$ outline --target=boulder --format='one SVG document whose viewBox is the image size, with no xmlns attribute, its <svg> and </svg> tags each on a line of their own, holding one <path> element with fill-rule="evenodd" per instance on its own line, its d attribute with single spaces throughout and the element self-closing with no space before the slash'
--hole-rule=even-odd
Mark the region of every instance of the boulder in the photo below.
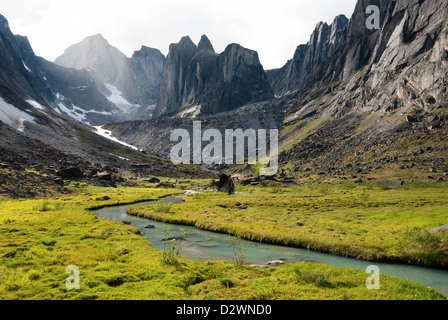
<svg viewBox="0 0 448 320">
<path fill-rule="evenodd" d="M 180 241 L 185 239 L 182 237 L 169 237 L 167 238 L 163 238 L 162 241 Z"/>
<path fill-rule="evenodd" d="M 161 183 L 161 180 L 160 179 L 155 177 L 153 177 L 146 179 L 145 182 L 152 183 Z"/>
<path fill-rule="evenodd" d="M 112 175 L 108 172 L 101 172 L 96 175 L 96 179 L 97 178 L 101 180 L 112 181 Z"/>
<path fill-rule="evenodd" d="M 167 182 L 163 182 L 159 184 L 154 188 L 175 188 L 175 185 L 173 183 Z"/>
<path fill-rule="evenodd" d="M 410 116 L 406 116 L 406 122 L 409 123 L 415 123 L 419 121 L 416 117 Z"/>
<path fill-rule="evenodd" d="M 250 267 L 259 268 L 270 268 L 277 267 L 281 266 L 285 264 L 283 261 L 279 260 L 274 260 L 272 261 L 267 262 L 264 264 L 256 264 L 250 265 Z"/>
<path fill-rule="evenodd" d="M 11 251 L 4 254 L 1 258 L 14 258 L 17 253 L 17 250 L 13 250 L 15 251 Z"/>
<path fill-rule="evenodd" d="M 115 182 L 121 183 L 126 182 L 126 179 L 120 176 L 115 176 L 114 179 Z"/>
<path fill-rule="evenodd" d="M 448 233 L 448 224 L 442 226 L 441 227 L 435 228 L 429 231 L 429 232 L 434 233 L 438 233 L 443 231 L 447 231 Z"/>
<path fill-rule="evenodd" d="M 62 169 L 57 172 L 57 176 L 58 176 L 62 178 L 71 178 L 80 179 L 84 178 L 84 174 L 82 170 L 80 168 L 76 167 L 70 167 L 72 168 L 68 168 Z"/>
<path fill-rule="evenodd" d="M 250 267 L 257 268 L 264 268 L 266 269 L 271 268 L 267 265 L 253 264 L 254 265 L 250 265 Z"/>
<path fill-rule="evenodd" d="M 57 178 L 53 181 L 56 185 L 63 186 L 65 185 L 63 184 L 65 184 L 63 179 L 61 178 Z"/>
<path fill-rule="evenodd" d="M 275 267 L 280 266 L 286 264 L 283 261 L 279 260 L 272 260 L 274 261 L 270 261 L 265 264 L 272 267 Z"/>
<path fill-rule="evenodd" d="M 235 188 L 234 183 L 231 177 L 225 174 L 222 174 L 219 181 L 216 186 L 217 186 L 218 192 L 226 193 L 230 194 L 234 194 L 235 190 Z"/>
<path fill-rule="evenodd" d="M 119 257 L 120 255 L 124 255 L 129 253 L 129 250 L 127 249 L 123 249 L 118 252 Z"/>
<path fill-rule="evenodd" d="M 397 180 L 399 181 L 391 181 L 387 182 L 387 186 L 390 188 L 402 186 L 404 185 L 404 182 L 401 180 Z"/>
<path fill-rule="evenodd" d="M 104 180 L 98 179 L 96 179 L 93 181 L 95 186 L 98 186 L 106 188 L 117 188 L 117 186 L 115 182 L 113 181 Z"/>
<path fill-rule="evenodd" d="M 93 178 L 97 176 L 98 172 L 98 171 L 94 169 L 92 170 L 91 171 L 88 176 L 91 178 Z"/>
</svg>

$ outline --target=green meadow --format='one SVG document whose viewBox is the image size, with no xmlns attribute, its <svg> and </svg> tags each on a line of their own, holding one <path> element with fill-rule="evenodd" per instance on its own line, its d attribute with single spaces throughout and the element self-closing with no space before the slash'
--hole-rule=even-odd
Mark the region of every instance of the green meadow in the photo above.
<svg viewBox="0 0 448 320">
<path fill-rule="evenodd" d="M 0 299 L 39 300 L 43 299 L 60 300 L 64 299 L 85 300 L 137 299 L 158 300 L 172 299 L 193 300 L 207 299 L 268 300 L 332 299 L 337 300 L 429 300 L 446 298 L 432 289 L 397 278 L 381 275 L 381 290 L 367 290 L 366 285 L 367 274 L 361 271 L 309 263 L 297 263 L 269 269 L 239 266 L 226 262 L 198 262 L 179 257 L 167 260 L 164 252 L 153 248 L 134 227 L 97 218 L 90 210 L 101 207 L 155 199 L 183 191 L 172 189 L 133 188 L 102 188 L 85 186 L 74 190 L 73 194 L 45 199 L 31 200 L 0 198 Z M 231 196 L 215 193 L 206 193 L 189 196 L 185 203 L 154 212 L 148 207 L 137 209 L 134 214 L 153 216 L 160 219 L 194 224 L 201 228 L 237 234 L 250 239 L 283 243 L 367 258 L 389 258 L 405 254 L 394 251 L 394 245 L 405 240 L 407 227 L 427 229 L 446 223 L 447 211 L 446 188 L 413 187 L 408 190 L 384 190 L 375 188 L 310 186 L 297 188 L 263 187 L 238 188 L 241 193 Z M 66 288 L 67 267 L 76 265 L 80 271 L 80 290 L 70 290 Z M 433 262 L 446 256 L 439 252 L 431 258 Z"/>
<path fill-rule="evenodd" d="M 231 234 L 250 240 L 298 247 L 366 260 L 399 262 L 434 267 L 448 267 L 448 233 L 433 235 L 427 231 L 448 223 L 448 189 L 446 185 L 417 183 L 397 188 L 370 185 L 362 186 L 347 184 L 331 186 L 326 184 L 284 188 L 279 186 L 263 187 L 237 187 L 241 193 L 234 195 L 215 193 L 201 193 L 188 197 L 185 203 L 173 206 L 170 212 L 157 212 L 151 207 L 140 207 L 131 209 L 128 213 L 165 222 L 193 225 L 200 229 Z"/>
</svg>

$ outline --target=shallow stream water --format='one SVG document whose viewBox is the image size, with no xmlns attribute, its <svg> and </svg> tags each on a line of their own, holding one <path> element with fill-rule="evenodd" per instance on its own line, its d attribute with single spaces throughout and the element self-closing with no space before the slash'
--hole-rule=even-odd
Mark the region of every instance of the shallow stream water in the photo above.
<svg viewBox="0 0 448 320">
<path fill-rule="evenodd" d="M 163 202 L 181 203 L 184 195 L 166 197 L 157 201 L 145 202 L 129 205 L 110 207 L 92 211 L 98 216 L 110 221 L 129 221 L 135 227 L 141 230 L 143 236 L 157 249 L 164 250 L 165 244 L 163 240 L 168 233 L 172 236 L 179 236 L 182 229 L 186 232 L 187 238 L 182 242 L 184 246 L 181 251 L 182 256 L 199 261 L 217 261 L 224 260 L 232 262 L 234 258 L 234 252 L 229 240 L 231 236 L 223 234 L 200 230 L 194 227 L 162 223 L 144 218 L 132 216 L 126 213 L 129 207 L 159 204 Z M 413 282 L 417 282 L 433 288 L 448 297 L 448 271 L 408 265 L 387 263 L 361 261 L 356 259 L 342 257 L 296 248 L 272 245 L 243 240 L 241 244 L 247 257 L 245 264 L 262 264 L 274 260 L 281 260 L 285 262 L 314 262 L 339 267 L 355 268 L 366 271 L 367 267 L 373 265 L 378 266 L 381 274 L 385 274 L 403 278 Z M 153 229 L 144 228 L 149 224 L 154 225 Z"/>
</svg>

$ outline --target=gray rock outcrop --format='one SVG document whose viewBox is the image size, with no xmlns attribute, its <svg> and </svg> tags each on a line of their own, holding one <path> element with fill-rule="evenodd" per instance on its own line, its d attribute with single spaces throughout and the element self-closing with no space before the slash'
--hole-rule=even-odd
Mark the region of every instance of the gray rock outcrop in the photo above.
<svg viewBox="0 0 448 320">
<path fill-rule="evenodd" d="M 288 61 L 286 65 L 280 69 L 271 70 L 267 71 L 268 78 L 274 90 L 276 96 L 282 96 L 289 93 L 292 93 L 302 88 L 318 66 L 330 58 L 338 48 L 341 40 L 343 31 L 347 25 L 348 20 L 343 14 L 336 17 L 331 25 L 322 22 L 318 23 L 308 43 L 304 45 L 299 45 L 296 50 L 292 60 Z"/>
<path fill-rule="evenodd" d="M 180 111 L 186 111 L 182 115 L 190 113 L 194 115 L 210 115 L 232 110 L 251 102 L 266 100 L 273 97 L 271 88 L 256 52 L 242 47 L 236 44 L 229 45 L 222 54 L 216 54 L 208 38 L 204 35 L 197 47 L 189 37 L 184 37 L 178 44 L 172 44 L 163 70 L 160 91 L 160 98 L 155 112 L 155 116 L 174 114 Z"/>
</svg>

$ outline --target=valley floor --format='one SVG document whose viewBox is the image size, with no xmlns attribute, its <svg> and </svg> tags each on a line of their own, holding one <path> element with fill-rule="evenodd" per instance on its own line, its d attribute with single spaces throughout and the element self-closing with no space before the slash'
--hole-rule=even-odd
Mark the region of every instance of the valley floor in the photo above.
<svg viewBox="0 0 448 320">
<path fill-rule="evenodd" d="M 381 276 L 381 290 L 367 290 L 366 285 L 367 274 L 358 270 L 307 263 L 296 263 L 268 269 L 239 266 L 225 262 L 210 262 L 202 263 L 178 257 L 168 261 L 163 252 L 153 248 L 134 227 L 101 219 L 88 210 L 105 206 L 155 199 L 183 191 L 174 189 L 130 188 L 101 188 L 80 185 L 72 194 L 37 200 L 0 199 L 0 300 L 51 299 L 100 299 L 199 300 L 204 299 L 301 300 L 318 299 L 407 300 L 446 299 L 433 289 L 398 278 Z M 446 197 L 446 187 L 416 186 L 407 189 L 384 190 L 376 187 L 330 186 L 316 186 L 287 188 L 273 187 L 238 187 L 240 193 L 233 196 L 215 193 L 190 195 L 184 203 L 170 207 L 165 213 L 151 211 L 148 207 L 137 209 L 134 213 L 192 224 L 205 229 L 225 231 L 248 238 L 302 246 L 366 258 L 383 259 L 408 255 L 409 260 L 420 258 L 420 253 L 408 251 L 407 241 L 412 241 L 413 232 L 421 232 L 409 228 L 419 227 L 425 230 L 445 224 L 448 218 L 448 201 Z M 80 290 L 67 290 L 66 281 L 69 276 L 66 272 L 68 266 L 77 266 L 80 272 Z M 446 263 L 446 249 L 418 260 L 427 263 Z M 401 251 L 393 250 L 402 241 Z"/>
<path fill-rule="evenodd" d="M 305 248 L 317 251 L 372 261 L 385 261 L 407 263 L 431 267 L 448 268 L 448 232 L 435 234 L 428 231 L 448 223 L 448 209 L 447 186 L 439 183 L 415 183 L 394 188 L 385 186 L 342 184 L 332 186 L 325 184 L 296 187 L 284 187 L 273 185 L 269 187 L 236 187 L 241 193 L 231 196 L 218 193 L 203 193 L 190 196 L 184 204 L 177 205 L 168 212 L 155 212 L 153 207 L 139 207 L 131 209 L 128 213 L 165 222 L 192 225 L 200 229 L 221 232 L 239 236 L 249 240 Z"/>
</svg>

